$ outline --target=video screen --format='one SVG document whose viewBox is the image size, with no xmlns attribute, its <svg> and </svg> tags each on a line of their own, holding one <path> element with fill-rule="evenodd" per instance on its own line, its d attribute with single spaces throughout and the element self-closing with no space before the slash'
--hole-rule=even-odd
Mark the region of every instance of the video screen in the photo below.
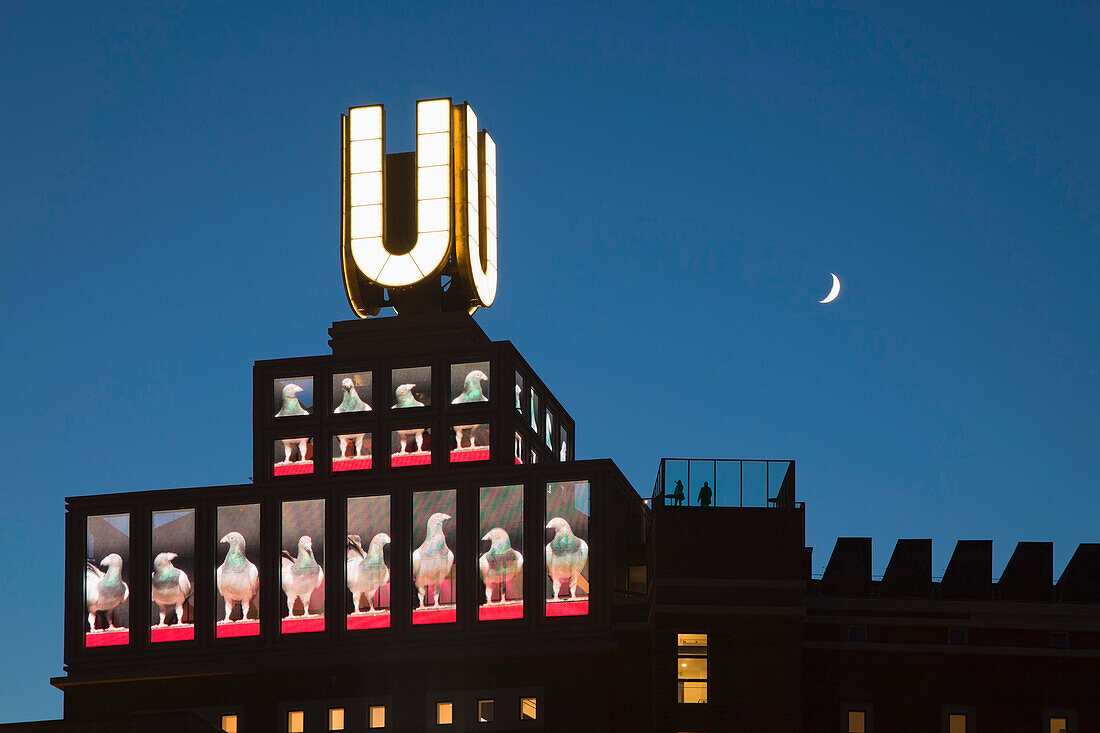
<svg viewBox="0 0 1100 733">
<path fill-rule="evenodd" d="M 391 431 L 391 466 L 396 467 L 423 465 L 431 465 L 431 429 L 427 427 L 415 427 Z"/>
<path fill-rule="evenodd" d="M 485 621 L 522 618 L 523 614 L 523 485 L 485 487 L 480 489 L 480 522 L 479 529 L 480 545 L 477 563 L 477 576 L 480 581 L 482 594 L 479 598 L 479 621 Z"/>
<path fill-rule="evenodd" d="M 352 497 L 347 500 L 347 546 L 346 556 L 347 612 L 346 629 L 351 630 L 389 627 L 391 602 L 390 569 L 391 565 L 390 510 L 390 496 L 372 496 L 368 497 Z"/>
<path fill-rule="evenodd" d="M 514 434 L 514 459 L 516 465 L 522 465 L 524 461 L 523 460 L 524 453 L 523 438 L 520 432 L 516 431 Z"/>
<path fill-rule="evenodd" d="M 215 636 L 220 639 L 260 635 L 259 608 L 260 574 L 258 564 L 260 548 L 260 504 L 250 504 L 217 507 L 217 527 L 218 541 L 215 580 L 218 596 L 215 611 Z"/>
<path fill-rule="evenodd" d="M 130 527 L 129 514 L 89 515 L 86 524 L 86 561 L 84 590 L 86 602 L 86 622 L 85 647 L 124 645 L 129 644 L 129 589 Z"/>
<path fill-rule="evenodd" d="M 313 438 L 307 436 L 278 439 L 274 441 L 273 455 L 274 459 L 273 474 L 277 477 L 312 474 L 314 470 L 313 459 Z"/>
<path fill-rule="evenodd" d="M 352 433 L 332 436 L 332 471 L 335 472 L 371 469 L 372 465 L 372 433 Z"/>
<path fill-rule="evenodd" d="M 283 605 L 281 632 L 285 634 L 324 631 L 324 536 L 325 530 L 324 499 L 282 502 L 280 577 Z"/>
<path fill-rule="evenodd" d="M 548 408 L 545 413 L 544 439 L 547 446 L 555 457 L 557 456 L 557 446 L 555 446 L 553 438 L 553 416 L 550 410 Z"/>
<path fill-rule="evenodd" d="M 569 446 L 569 430 L 563 425 L 559 426 L 560 442 L 559 456 L 561 461 L 565 462 L 573 459 Z"/>
<path fill-rule="evenodd" d="M 450 385 L 451 404 L 456 405 L 474 403 L 487 403 L 489 399 L 489 372 L 490 366 L 488 361 L 455 364 L 451 365 Z"/>
<path fill-rule="evenodd" d="M 392 408 L 396 409 L 431 406 L 431 366 L 393 369 L 391 375 L 391 388 L 394 394 Z"/>
<path fill-rule="evenodd" d="M 539 424 L 538 420 L 539 412 L 539 398 L 533 387 L 530 393 L 530 424 L 531 428 L 535 433 L 536 439 L 539 431 Z"/>
<path fill-rule="evenodd" d="M 591 494 L 589 481 L 547 483 L 546 508 L 546 616 L 571 616 L 588 614 L 589 578 L 589 526 Z"/>
<path fill-rule="evenodd" d="M 371 404 L 373 399 L 372 380 L 372 372 L 354 372 L 334 374 L 332 380 L 332 396 L 333 414 L 367 412 L 372 410 Z"/>
<path fill-rule="evenodd" d="M 152 513 L 152 556 L 150 641 L 155 642 L 185 641 L 194 639 L 194 612 L 195 546 L 195 509 L 160 511 Z"/>
<path fill-rule="evenodd" d="M 515 409 L 521 416 L 523 413 L 523 404 L 524 382 L 522 375 L 517 370 L 515 373 Z"/>
<path fill-rule="evenodd" d="M 274 414 L 277 418 L 311 415 L 313 406 L 313 377 L 309 376 L 281 378 L 273 380 L 274 404 Z"/>
<path fill-rule="evenodd" d="M 481 424 L 459 425 L 453 425 L 450 448 L 450 463 L 488 460 L 490 456 L 489 429 L 489 423 L 479 423 Z"/>
<path fill-rule="evenodd" d="M 412 526 L 413 550 L 411 554 L 412 579 L 416 595 L 412 624 L 454 623 L 456 619 L 455 579 L 456 515 L 457 494 L 455 490 L 414 491 L 412 509 Z"/>
</svg>

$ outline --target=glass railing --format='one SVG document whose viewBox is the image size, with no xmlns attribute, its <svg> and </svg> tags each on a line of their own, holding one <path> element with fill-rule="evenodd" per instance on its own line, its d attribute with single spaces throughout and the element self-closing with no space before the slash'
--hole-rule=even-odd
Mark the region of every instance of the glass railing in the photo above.
<svg viewBox="0 0 1100 733">
<path fill-rule="evenodd" d="M 795 508 L 795 460 L 745 459 L 709 459 L 663 458 L 660 462 L 652 496 L 652 506 L 737 507 L 766 507 Z"/>
</svg>

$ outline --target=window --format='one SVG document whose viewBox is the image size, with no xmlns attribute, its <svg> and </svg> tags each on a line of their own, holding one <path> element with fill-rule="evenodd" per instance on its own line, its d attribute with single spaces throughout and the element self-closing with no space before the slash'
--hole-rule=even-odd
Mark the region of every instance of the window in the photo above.
<svg viewBox="0 0 1100 733">
<path fill-rule="evenodd" d="M 866 712 L 861 710 L 857 711 L 854 710 L 847 713 L 847 729 L 848 733 L 866 733 Z"/>
<path fill-rule="evenodd" d="M 488 361 L 451 364 L 450 385 L 451 404 L 456 405 L 474 403 L 485 403 L 489 401 L 490 393 L 490 386 L 489 382 L 490 366 Z"/>
<path fill-rule="evenodd" d="M 130 579 L 130 525 L 129 514 L 88 516 L 86 522 L 86 553 L 85 590 L 87 605 L 80 608 L 81 621 L 86 620 L 85 646 L 92 647 L 129 644 L 129 617 L 128 590 Z"/>
<path fill-rule="evenodd" d="M 345 717 L 345 712 L 344 708 L 331 708 L 328 712 L 328 731 L 341 731 L 345 729 L 344 721 Z"/>
<path fill-rule="evenodd" d="M 950 714 L 948 717 L 948 733 L 968 733 L 968 718 L 967 714 Z"/>
<path fill-rule="evenodd" d="M 438 702 L 436 705 L 436 725 L 449 725 L 453 723 L 453 706 L 452 702 Z"/>
<path fill-rule="evenodd" d="M 238 716 L 234 714 L 228 714 L 226 715 L 222 715 L 220 721 L 220 729 L 226 733 L 238 733 Z"/>
<path fill-rule="evenodd" d="M 478 723 L 491 723 L 494 719 L 494 699 L 483 699 L 478 701 Z"/>
<path fill-rule="evenodd" d="M 312 413 L 313 403 L 313 378 L 309 376 L 281 378 L 273 380 L 274 417 L 278 418 L 302 416 L 306 416 Z"/>
<path fill-rule="evenodd" d="M 1048 720 L 1049 724 L 1048 729 L 1050 733 L 1069 733 L 1069 727 L 1068 718 L 1051 716 Z"/>
<path fill-rule="evenodd" d="M 391 370 L 391 388 L 393 392 L 393 398 L 392 409 L 398 409 L 431 406 L 431 366 L 426 366 Z"/>
<path fill-rule="evenodd" d="M 287 712 L 287 733 L 304 733 L 304 711 L 297 710 Z"/>
<path fill-rule="evenodd" d="M 1056 632 L 1049 635 L 1049 647 L 1053 649 L 1068 649 L 1068 636 L 1066 633 Z"/>
<path fill-rule="evenodd" d="M 520 697 L 520 720 L 537 720 L 537 698 L 533 697 Z"/>
<path fill-rule="evenodd" d="M 690 633 L 677 635 L 677 644 L 678 650 L 677 659 L 678 703 L 707 703 L 707 634 Z"/>
<path fill-rule="evenodd" d="M 628 588 L 631 592 L 640 593 L 645 593 L 647 590 L 647 566 L 643 565 L 631 565 L 628 570 Z"/>
<path fill-rule="evenodd" d="M 948 636 L 948 645 L 967 645 L 967 630 L 963 629 L 949 629 Z"/>
<path fill-rule="evenodd" d="M 865 643 L 867 640 L 867 629 L 863 626 L 852 626 L 848 628 L 847 639 L 848 642 L 857 643 Z"/>
<path fill-rule="evenodd" d="M 386 709 L 384 705 L 369 706 L 368 715 L 368 727 L 372 729 L 386 728 Z"/>
</svg>

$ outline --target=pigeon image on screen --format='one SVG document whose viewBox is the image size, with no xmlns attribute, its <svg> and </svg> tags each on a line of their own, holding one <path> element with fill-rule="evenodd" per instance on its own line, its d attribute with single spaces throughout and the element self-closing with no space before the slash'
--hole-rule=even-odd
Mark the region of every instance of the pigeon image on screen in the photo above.
<svg viewBox="0 0 1100 733">
<path fill-rule="evenodd" d="M 451 365 L 451 403 L 455 405 L 473 403 L 489 402 L 489 361 L 457 364 Z"/>
<path fill-rule="evenodd" d="M 491 605 L 495 588 L 499 594 L 500 603 L 507 601 L 506 585 L 508 581 L 518 576 L 523 566 L 523 555 L 512 547 L 509 535 L 503 528 L 495 527 L 482 537 L 482 541 L 490 541 L 490 549 L 479 558 L 479 569 L 485 587 L 486 603 Z"/>
<path fill-rule="evenodd" d="M 151 642 L 190 640 L 194 638 L 193 621 L 195 551 L 195 509 L 152 512 L 152 565 L 150 593 L 151 601 Z"/>
<path fill-rule="evenodd" d="M 370 405 L 361 398 L 358 389 L 355 385 L 355 381 L 352 376 L 346 376 L 340 382 L 340 400 L 337 406 L 334 410 L 334 414 L 361 412 L 370 411 L 371 409 Z"/>
<path fill-rule="evenodd" d="M 546 537 L 545 554 L 547 585 L 547 615 L 583 615 L 588 613 L 589 579 L 589 559 L 590 484 L 586 481 L 556 482 L 547 484 L 546 505 Z"/>
<path fill-rule="evenodd" d="M 363 548 L 361 536 L 357 534 L 348 534 L 347 563 L 347 586 L 353 597 L 354 613 L 374 613 L 380 609 L 375 608 L 375 597 L 380 588 L 390 580 L 390 571 L 384 559 L 384 547 L 392 541 L 387 533 L 380 532 L 372 538 L 367 548 Z"/>
<path fill-rule="evenodd" d="M 276 379 L 273 384 L 275 395 L 275 418 L 303 416 L 309 415 L 313 402 L 313 377 L 297 377 L 295 378 Z"/>
<path fill-rule="evenodd" d="M 439 512 L 430 515 L 426 525 L 425 538 L 418 548 L 412 552 L 412 573 L 417 592 L 420 608 L 429 605 L 440 606 L 440 587 L 443 580 L 448 579 L 454 563 L 454 554 L 448 546 L 443 529 L 443 523 L 453 518 L 449 515 Z"/>
<path fill-rule="evenodd" d="M 480 488 L 480 506 L 479 533 L 481 540 L 477 558 L 477 576 L 481 582 L 483 592 L 479 600 L 479 620 L 485 621 L 523 618 L 523 577 L 524 557 L 521 551 L 524 543 L 523 520 L 523 485 L 506 486 L 484 487 Z"/>
<path fill-rule="evenodd" d="M 102 559 L 98 565 L 92 561 L 87 562 L 85 585 L 89 628 L 90 632 L 96 632 L 96 615 L 103 612 L 108 625 L 107 630 L 114 631 L 121 627 L 116 626 L 114 613 L 119 606 L 126 602 L 129 596 L 129 586 L 122 578 L 123 560 L 117 553 L 111 553 Z"/>
<path fill-rule="evenodd" d="M 154 560 L 154 568 L 151 580 L 151 599 L 158 608 L 160 618 L 155 627 L 160 628 L 168 626 L 167 619 L 170 614 L 175 614 L 175 624 L 184 624 L 184 605 L 191 596 L 192 588 L 190 580 L 186 573 L 174 566 L 173 561 L 179 556 L 175 553 L 166 552 L 158 554 Z"/>
<path fill-rule="evenodd" d="M 318 632 L 324 630 L 325 594 L 325 503 L 322 498 L 282 502 L 281 521 L 280 585 L 283 595 L 281 633 Z"/>
<path fill-rule="evenodd" d="M 324 579 L 324 571 L 316 559 L 313 552 L 312 537 L 305 535 L 299 538 L 296 557 L 286 550 L 282 550 L 282 587 L 286 596 L 288 616 L 294 616 L 295 602 L 300 602 L 305 616 L 310 616 L 310 601 L 314 593 L 321 585 Z"/>
<path fill-rule="evenodd" d="M 403 409 L 427 406 L 431 404 L 431 367 L 411 367 L 391 370 L 391 382 L 390 386 L 394 393 L 393 409 Z"/>
<path fill-rule="evenodd" d="M 130 585 L 127 579 L 130 557 L 129 514 L 89 515 L 86 521 L 84 584 L 85 607 L 82 614 L 86 622 L 85 646 L 106 646 L 129 644 Z"/>
<path fill-rule="evenodd" d="M 235 607 L 239 604 L 241 612 L 238 620 L 248 621 L 254 610 L 258 611 L 259 573 L 257 566 L 247 558 L 245 537 L 240 532 L 230 531 L 218 541 L 229 546 L 225 558 L 216 570 L 215 583 L 224 603 L 225 615 L 218 623 L 232 623 Z"/>
</svg>

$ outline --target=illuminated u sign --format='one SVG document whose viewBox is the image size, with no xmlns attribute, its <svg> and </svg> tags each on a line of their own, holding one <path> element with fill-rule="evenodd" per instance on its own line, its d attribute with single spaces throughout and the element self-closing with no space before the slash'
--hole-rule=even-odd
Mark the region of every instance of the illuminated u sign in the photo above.
<svg viewBox="0 0 1100 733">
<path fill-rule="evenodd" d="M 417 102 L 415 158 L 407 154 L 385 155 L 385 112 L 381 105 L 351 108 L 343 120 L 343 262 L 345 286 L 351 306 L 360 317 L 376 314 L 382 305 L 427 309 L 433 304 L 469 310 L 490 306 L 495 299 L 497 283 L 496 147 L 487 131 L 478 132 L 476 115 L 468 103 L 453 104 L 449 98 Z M 439 276 L 451 276 L 451 289 L 445 294 L 438 291 Z"/>
</svg>

